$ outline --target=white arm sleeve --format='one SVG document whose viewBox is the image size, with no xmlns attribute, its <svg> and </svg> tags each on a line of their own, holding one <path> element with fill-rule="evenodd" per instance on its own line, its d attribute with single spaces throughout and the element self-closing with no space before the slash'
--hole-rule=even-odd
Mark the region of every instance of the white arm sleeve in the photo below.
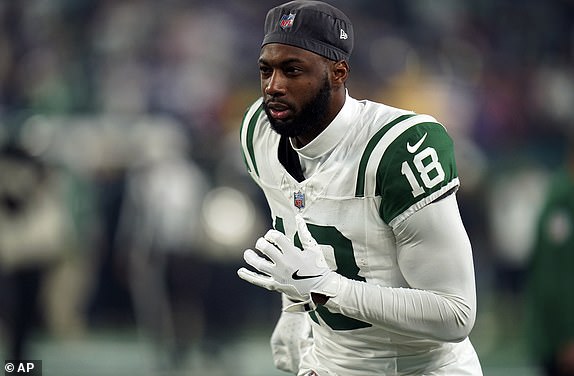
<svg viewBox="0 0 574 376">
<path fill-rule="evenodd" d="M 470 242 L 460 216 L 455 195 L 451 194 L 445 198 L 430 204 L 413 214 L 394 228 L 397 244 L 398 264 L 410 288 L 400 288 L 384 287 L 359 281 L 351 280 L 334 273 L 334 278 L 339 278 L 339 289 L 335 296 L 330 298 L 324 306 L 330 310 L 401 334 L 443 341 L 460 341 L 467 337 L 474 324 L 476 311 L 476 296 L 473 261 Z"/>
</svg>

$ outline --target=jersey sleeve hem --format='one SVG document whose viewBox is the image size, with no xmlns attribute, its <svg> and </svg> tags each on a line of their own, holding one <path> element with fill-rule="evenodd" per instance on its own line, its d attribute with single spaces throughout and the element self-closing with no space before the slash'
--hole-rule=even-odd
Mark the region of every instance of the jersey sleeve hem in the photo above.
<svg viewBox="0 0 574 376">
<path fill-rule="evenodd" d="M 454 188 L 458 189 L 460 183 L 458 177 L 452 180 L 447 184 L 431 194 L 425 197 L 421 200 L 412 205 L 405 210 L 390 221 L 389 224 L 392 228 L 394 228 L 414 213 L 431 203 Z"/>
</svg>

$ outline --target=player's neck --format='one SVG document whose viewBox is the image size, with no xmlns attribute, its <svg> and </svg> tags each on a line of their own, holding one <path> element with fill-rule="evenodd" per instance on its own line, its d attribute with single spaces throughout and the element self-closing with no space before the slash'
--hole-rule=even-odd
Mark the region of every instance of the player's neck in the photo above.
<svg viewBox="0 0 574 376">
<path fill-rule="evenodd" d="M 293 144 L 297 148 L 301 148 L 305 146 L 311 142 L 325 130 L 331 123 L 339 113 L 343 107 L 345 103 L 346 97 L 346 92 L 344 88 L 342 90 L 338 90 L 333 92 L 332 98 L 329 107 L 328 114 L 320 125 L 316 127 L 313 127 L 313 131 L 308 133 L 304 135 L 297 136 L 291 139 Z"/>
</svg>

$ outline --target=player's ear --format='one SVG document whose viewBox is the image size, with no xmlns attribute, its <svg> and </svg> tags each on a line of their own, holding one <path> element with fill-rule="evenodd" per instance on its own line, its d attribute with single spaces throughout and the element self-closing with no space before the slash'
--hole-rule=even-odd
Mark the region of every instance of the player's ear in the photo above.
<svg viewBox="0 0 574 376">
<path fill-rule="evenodd" d="M 344 85 L 349 75 L 350 68 L 347 61 L 343 60 L 335 62 L 334 62 L 332 66 L 332 73 L 333 83 L 337 85 Z"/>
</svg>

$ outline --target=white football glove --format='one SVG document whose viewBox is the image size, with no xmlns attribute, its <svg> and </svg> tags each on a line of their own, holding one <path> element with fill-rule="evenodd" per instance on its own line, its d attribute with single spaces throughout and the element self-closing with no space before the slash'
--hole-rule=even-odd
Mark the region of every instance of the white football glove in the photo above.
<svg viewBox="0 0 574 376">
<path fill-rule="evenodd" d="M 295 374 L 299 371 L 299 365 L 302 357 L 312 346 L 313 342 L 312 331 L 309 316 L 303 312 L 282 312 L 271 336 L 270 342 L 274 364 L 278 369 Z M 284 295 L 282 295 L 283 307 L 285 308 L 293 303 Z"/>
<path fill-rule="evenodd" d="M 261 256 L 251 249 L 247 249 L 244 253 L 244 260 L 259 272 L 251 271 L 245 268 L 240 268 L 237 273 L 243 279 L 255 285 L 274 291 L 282 292 L 292 299 L 302 301 L 296 304 L 312 304 L 311 292 L 316 292 L 330 296 L 335 296 L 334 285 L 330 280 L 329 275 L 335 274 L 327 265 L 322 250 L 310 233 L 302 217 L 298 214 L 295 219 L 303 250 L 293 245 L 292 241 L 279 231 L 269 230 L 264 237 L 258 239 L 255 248 L 265 256 Z"/>
</svg>

